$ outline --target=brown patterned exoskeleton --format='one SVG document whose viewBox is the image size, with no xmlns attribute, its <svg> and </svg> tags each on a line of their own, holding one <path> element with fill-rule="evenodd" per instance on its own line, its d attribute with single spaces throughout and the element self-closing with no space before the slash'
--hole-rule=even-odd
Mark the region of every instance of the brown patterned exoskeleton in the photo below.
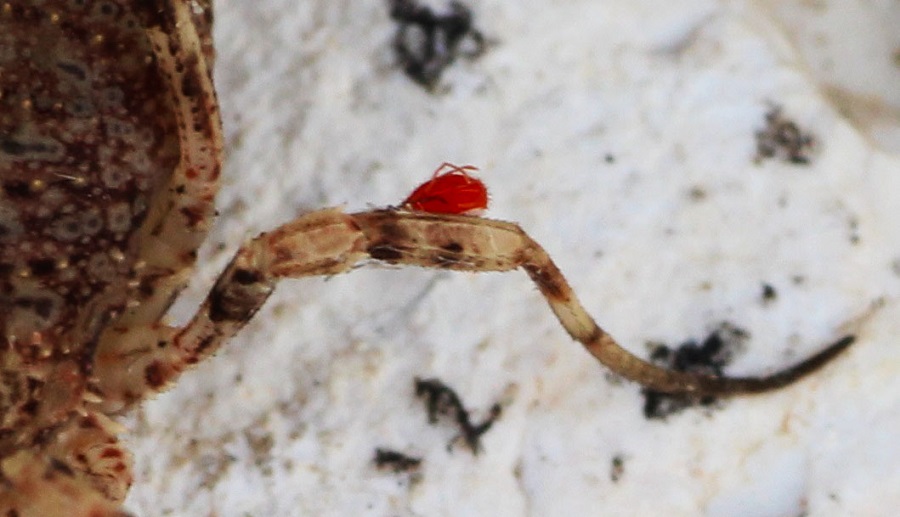
<svg viewBox="0 0 900 517">
<path fill-rule="evenodd" d="M 0 516 L 95 517 L 122 514 L 121 504 L 132 481 L 130 457 L 118 440 L 119 428 L 112 418 L 175 382 L 181 373 L 212 354 L 256 313 L 280 279 L 341 273 L 366 260 L 465 271 L 506 271 L 522 267 L 536 284 L 567 332 L 602 363 L 621 375 L 659 392 L 730 394 L 760 392 L 785 386 L 826 364 L 854 340 L 846 336 L 809 359 L 767 377 L 733 378 L 682 374 L 651 365 L 624 350 L 590 318 L 546 252 L 515 224 L 470 216 L 416 212 L 407 207 L 348 214 L 333 208 L 307 214 L 247 243 L 228 265 L 193 318 L 182 328 L 167 327 L 161 319 L 186 282 L 212 218 L 222 155 L 221 123 L 211 78 L 210 5 L 203 1 L 0 1 L 0 365 Z"/>
</svg>

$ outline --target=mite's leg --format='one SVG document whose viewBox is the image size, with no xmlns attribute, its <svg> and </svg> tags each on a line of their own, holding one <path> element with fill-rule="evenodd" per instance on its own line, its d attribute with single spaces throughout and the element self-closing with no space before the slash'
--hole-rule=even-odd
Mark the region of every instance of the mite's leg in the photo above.
<svg viewBox="0 0 900 517">
<path fill-rule="evenodd" d="M 128 517 L 120 508 L 131 482 L 130 459 L 115 438 L 115 424 L 101 415 L 89 415 L 77 419 L 55 433 L 52 444 L 41 450 L 24 449 L 0 461 L 0 515 L 23 517 Z"/>
<path fill-rule="evenodd" d="M 223 341 L 237 332 L 266 300 L 279 279 L 334 274 L 346 271 L 367 257 L 388 263 L 467 271 L 504 271 L 522 267 L 537 285 L 566 331 L 602 363 L 618 374 L 656 391 L 671 393 L 726 394 L 759 392 L 785 386 L 824 365 L 854 341 L 847 336 L 805 361 L 766 377 L 726 378 L 676 372 L 655 366 L 629 353 L 595 323 L 581 305 L 566 280 L 545 251 L 515 224 L 467 216 L 456 216 L 386 210 L 347 214 L 332 209 L 309 214 L 255 239 L 240 250 L 218 280 L 192 321 L 183 329 L 159 329 L 157 333 L 132 334 L 133 344 L 105 347 L 127 357 L 98 357 L 96 363 L 103 399 L 112 400 L 121 395 L 126 404 L 164 387 L 187 367 L 211 355 Z"/>
</svg>

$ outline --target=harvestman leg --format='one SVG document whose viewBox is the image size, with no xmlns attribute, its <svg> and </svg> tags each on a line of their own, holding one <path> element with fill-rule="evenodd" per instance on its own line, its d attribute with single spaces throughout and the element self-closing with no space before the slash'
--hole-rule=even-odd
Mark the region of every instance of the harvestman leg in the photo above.
<svg viewBox="0 0 900 517">
<path fill-rule="evenodd" d="M 506 271 L 522 267 L 537 285 L 566 331 L 599 361 L 618 374 L 659 392 L 721 395 L 760 392 L 786 386 L 824 365 L 854 341 L 852 336 L 845 337 L 810 358 L 769 376 L 732 378 L 697 375 L 666 370 L 630 354 L 596 324 L 577 299 L 566 280 L 545 251 L 518 226 L 511 223 L 473 217 L 384 210 L 345 214 L 335 208 L 311 213 L 252 240 L 237 252 L 192 320 L 183 329 L 161 328 L 157 336 L 132 336 L 133 344 L 119 348 L 120 353 L 132 356 L 125 361 L 130 367 L 97 371 L 105 398 L 123 395 L 126 405 L 157 391 L 176 380 L 181 371 L 211 355 L 226 340 L 235 334 L 259 309 L 280 279 L 342 273 L 369 258 L 393 264 L 467 271 Z M 107 364 L 122 364 L 114 358 Z"/>
<path fill-rule="evenodd" d="M 132 482 L 130 456 L 116 437 L 120 426 L 102 414 L 90 413 L 72 421 L 64 427 L 54 431 L 55 439 L 50 447 L 39 451 L 23 449 L 13 455 L 3 459 L 3 475 L 7 477 L 1 481 L 16 488 L 0 492 L 0 510 L 5 515 L 35 515 L 57 517 L 128 517 L 119 509 Z"/>
</svg>

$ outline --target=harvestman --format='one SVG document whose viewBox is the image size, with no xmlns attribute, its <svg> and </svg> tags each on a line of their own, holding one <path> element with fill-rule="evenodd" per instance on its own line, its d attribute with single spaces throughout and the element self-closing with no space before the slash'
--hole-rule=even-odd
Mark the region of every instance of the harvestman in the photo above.
<svg viewBox="0 0 900 517">
<path fill-rule="evenodd" d="M 604 366 L 655 391 L 721 395 L 760 392 L 786 386 L 824 365 L 854 341 L 849 335 L 801 363 L 765 377 L 727 378 L 684 374 L 657 367 L 625 351 L 592 320 L 546 252 L 516 224 L 460 214 L 487 202 L 464 166 L 436 176 L 400 207 L 348 214 L 334 208 L 310 213 L 250 241 L 237 252 L 189 323 L 180 329 L 163 324 L 165 312 L 186 282 L 212 218 L 222 156 L 221 122 L 211 78 L 210 6 L 207 1 L 107 2 L 17 1 L 0 3 L 0 183 L 0 299 L 3 342 L 0 351 L 0 516 L 91 517 L 118 515 L 132 480 L 130 456 L 117 439 L 122 430 L 112 418 L 175 382 L 182 372 L 211 355 L 255 314 L 280 279 L 340 274 L 367 260 L 461 271 L 505 271 L 521 268 L 532 278 L 567 332 Z"/>
</svg>

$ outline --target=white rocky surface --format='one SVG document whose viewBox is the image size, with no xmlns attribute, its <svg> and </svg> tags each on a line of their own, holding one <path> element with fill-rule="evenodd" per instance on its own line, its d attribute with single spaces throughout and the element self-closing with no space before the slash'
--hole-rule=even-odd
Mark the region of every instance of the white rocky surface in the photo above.
<svg viewBox="0 0 900 517">
<path fill-rule="evenodd" d="M 202 267 L 172 317 L 184 322 L 240 242 L 306 211 L 335 205 L 354 210 L 397 203 L 443 161 L 478 165 L 491 191 L 490 217 L 516 221 L 549 250 L 597 321 L 633 351 L 646 355 L 650 340 L 674 344 L 703 336 L 724 320 L 744 328 L 751 336 L 729 372 L 749 374 L 774 369 L 811 353 L 844 332 L 856 332 L 860 340 L 846 355 L 807 381 L 773 394 L 729 400 L 713 411 L 691 410 L 661 421 L 644 419 L 638 386 L 615 381 L 564 333 L 524 274 L 468 274 L 376 267 L 329 279 L 284 282 L 255 320 L 218 354 L 127 420 L 138 476 L 126 506 L 139 516 L 708 516 L 713 517 L 890 516 L 900 507 L 900 316 L 900 157 L 900 64 L 900 7 L 897 2 L 652 0 L 541 2 L 473 1 L 477 25 L 493 42 L 484 57 L 451 66 L 434 95 L 424 91 L 396 69 L 390 44 L 394 29 L 383 1 L 267 0 L 217 3 L 217 79 L 225 122 L 228 154 L 216 225 L 204 250 Z M 503 416 L 484 437 L 482 455 L 444 447 L 455 431 L 448 425 L 430 426 L 413 390 L 414 376 L 438 377 L 455 388 L 478 418 L 497 400 L 505 403 Z M 772 103 L 817 139 L 809 166 L 773 159 L 755 163 L 755 135 Z M 375 447 L 388 447 L 424 458 L 419 480 L 377 470 L 371 464 Z M 774 286 L 778 298 L 763 304 L 762 284 Z M 611 477 L 615 457 L 624 460 L 617 482 Z"/>
</svg>

